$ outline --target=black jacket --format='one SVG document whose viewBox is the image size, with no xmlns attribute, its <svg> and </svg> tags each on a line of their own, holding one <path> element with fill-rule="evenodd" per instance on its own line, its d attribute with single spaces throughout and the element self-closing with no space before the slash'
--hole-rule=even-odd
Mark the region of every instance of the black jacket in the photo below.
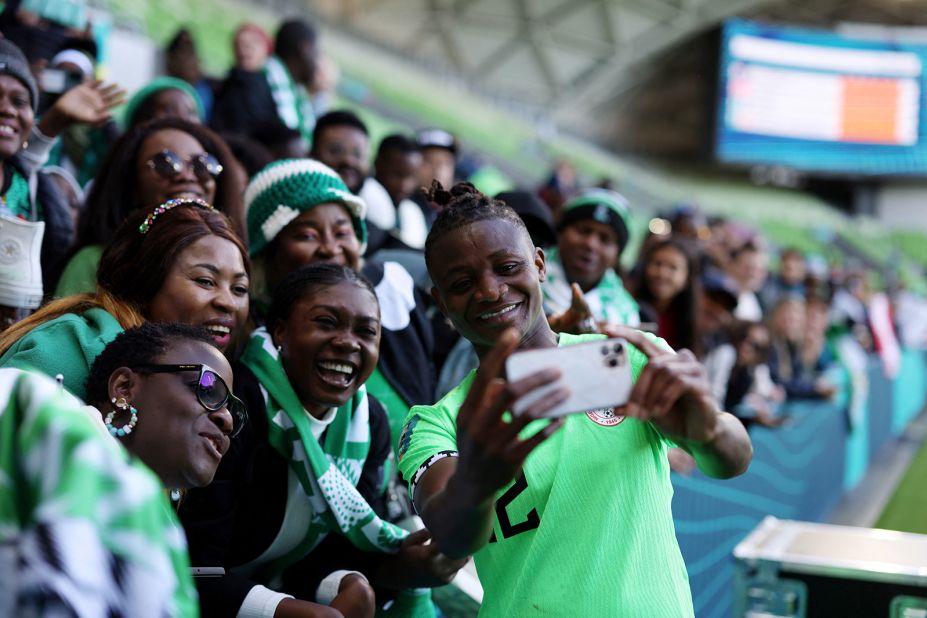
<svg viewBox="0 0 927 618">
<path fill-rule="evenodd" d="M 377 290 L 377 295 L 380 305 L 382 326 L 378 367 L 385 378 L 409 406 L 418 405 L 430 405 L 434 403 L 437 378 L 433 361 L 434 341 L 432 326 L 426 311 L 426 298 L 415 285 L 411 275 L 397 263 L 383 263 L 367 259 L 360 273 L 369 280 Z M 407 314 L 407 325 L 399 330 L 390 328 L 391 320 L 387 317 L 391 314 Z M 403 275 L 385 282 L 389 272 L 399 273 Z M 392 265 L 388 271 L 386 264 Z"/>
<path fill-rule="evenodd" d="M 212 484 L 188 491 L 179 511 L 179 515 L 187 534 L 192 567 L 217 566 L 226 568 L 226 575 L 218 578 L 197 578 L 202 616 L 235 616 L 251 588 L 261 582 L 230 572 L 231 568 L 247 563 L 260 556 L 276 538 L 283 522 L 287 498 L 288 463 L 268 441 L 268 420 L 259 381 L 247 367 L 238 362 L 234 369 L 234 392 L 247 406 L 249 419 L 224 456 Z M 311 602 L 319 582 L 328 574 L 342 568 L 361 571 L 371 580 L 380 560 L 388 556 L 358 550 L 339 534 L 331 534 L 306 556 L 289 567 L 284 574 L 281 591 Z M 381 405 L 369 396 L 371 444 L 357 487 L 359 492 L 375 511 L 382 513 L 384 466 L 390 452 L 390 433 L 387 419 Z"/>
<path fill-rule="evenodd" d="M 276 104 L 265 76 L 262 71 L 252 72 L 233 68 L 219 88 L 214 101 L 210 124 L 216 130 L 230 132 L 253 137 L 254 128 L 282 121 L 278 119 Z"/>
</svg>

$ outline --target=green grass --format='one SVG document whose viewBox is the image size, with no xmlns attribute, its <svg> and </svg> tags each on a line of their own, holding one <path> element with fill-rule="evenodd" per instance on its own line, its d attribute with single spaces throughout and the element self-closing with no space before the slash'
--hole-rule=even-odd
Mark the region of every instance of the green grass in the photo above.
<svg viewBox="0 0 927 618">
<path fill-rule="evenodd" d="M 877 522 L 875 527 L 885 529 L 916 533 L 927 534 L 927 445 L 923 445 L 915 457 L 898 487 Z"/>
</svg>

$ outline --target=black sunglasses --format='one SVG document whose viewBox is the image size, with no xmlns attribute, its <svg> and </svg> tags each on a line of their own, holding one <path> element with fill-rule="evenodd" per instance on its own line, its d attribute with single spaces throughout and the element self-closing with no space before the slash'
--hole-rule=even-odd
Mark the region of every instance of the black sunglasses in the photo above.
<svg viewBox="0 0 927 618">
<path fill-rule="evenodd" d="M 152 158 L 148 160 L 147 165 L 157 174 L 168 179 L 173 179 L 181 173 L 189 165 L 198 181 L 205 182 L 220 175 L 224 168 L 213 155 L 205 152 L 191 157 L 185 161 L 184 159 L 172 151 L 165 149 L 155 154 Z"/>
<path fill-rule="evenodd" d="M 234 438 L 241 430 L 248 418 L 246 407 L 242 401 L 233 395 L 227 385 L 218 373 L 207 365 L 201 364 L 144 364 L 132 368 L 142 373 L 174 373 L 194 371 L 199 371 L 195 392 L 198 402 L 209 411 L 216 411 L 226 407 L 233 418 L 233 428 L 230 437 Z"/>
</svg>

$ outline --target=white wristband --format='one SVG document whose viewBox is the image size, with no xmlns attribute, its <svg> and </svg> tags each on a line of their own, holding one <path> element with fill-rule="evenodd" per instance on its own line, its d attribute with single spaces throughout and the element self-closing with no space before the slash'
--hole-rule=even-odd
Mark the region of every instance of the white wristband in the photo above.
<svg viewBox="0 0 927 618">
<path fill-rule="evenodd" d="M 342 580 L 349 575 L 357 575 L 367 582 L 367 578 L 360 572 L 347 570 L 338 570 L 325 577 L 320 583 L 316 591 L 316 602 L 321 604 L 328 605 L 333 601 L 338 594 Z"/>
<path fill-rule="evenodd" d="M 292 596 L 280 593 L 269 589 L 261 585 L 256 585 L 251 588 L 239 609 L 236 618 L 273 618 L 278 604 L 284 599 L 293 598 Z"/>
</svg>

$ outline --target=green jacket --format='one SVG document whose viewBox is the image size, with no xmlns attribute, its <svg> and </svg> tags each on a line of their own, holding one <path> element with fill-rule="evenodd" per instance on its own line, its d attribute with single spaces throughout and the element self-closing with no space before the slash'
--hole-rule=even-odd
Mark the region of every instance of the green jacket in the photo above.
<svg viewBox="0 0 927 618">
<path fill-rule="evenodd" d="M 116 318 L 101 308 L 93 308 L 81 314 L 68 313 L 35 328 L 12 345 L 0 358 L 0 367 L 11 367 L 25 369 L 36 369 L 54 378 L 59 374 L 64 375 L 64 386 L 71 393 L 82 399 L 86 397 L 86 382 L 93 362 L 102 351 L 123 329 Z"/>
</svg>

